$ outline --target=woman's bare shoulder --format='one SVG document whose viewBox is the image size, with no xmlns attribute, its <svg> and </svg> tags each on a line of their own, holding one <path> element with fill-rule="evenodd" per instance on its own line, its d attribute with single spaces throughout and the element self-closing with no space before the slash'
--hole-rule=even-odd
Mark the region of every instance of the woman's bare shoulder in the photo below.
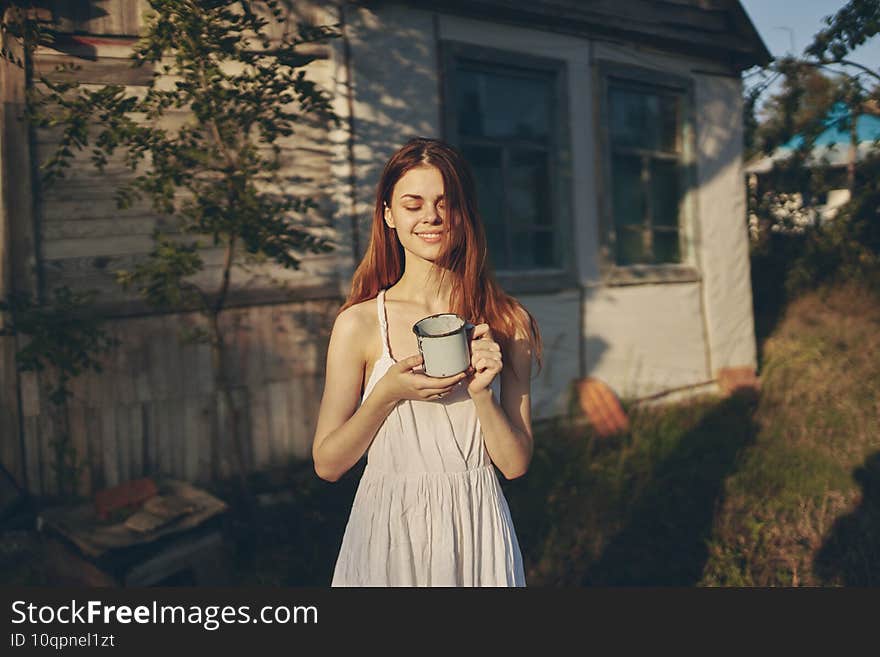
<svg viewBox="0 0 880 657">
<path fill-rule="evenodd" d="M 375 299 L 371 300 L 367 300 L 353 304 L 338 313 L 335 321 L 334 330 L 338 330 L 350 334 L 354 334 L 362 331 L 366 329 L 370 326 L 370 319 L 371 315 L 369 311 L 371 304 L 375 306 Z"/>
<path fill-rule="evenodd" d="M 377 320 L 376 309 L 376 300 L 374 298 L 353 304 L 342 311 L 337 315 L 334 331 L 347 343 L 346 349 L 350 355 L 357 354 L 365 365 L 373 355 L 369 348 L 373 341 L 364 338 L 371 335 L 371 331 L 376 331 Z"/>
</svg>

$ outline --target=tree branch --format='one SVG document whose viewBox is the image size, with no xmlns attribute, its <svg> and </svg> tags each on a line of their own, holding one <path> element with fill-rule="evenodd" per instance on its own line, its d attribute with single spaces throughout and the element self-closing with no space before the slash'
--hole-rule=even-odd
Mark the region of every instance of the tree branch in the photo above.
<svg viewBox="0 0 880 657">
<path fill-rule="evenodd" d="M 812 62 L 807 60 L 803 60 L 803 63 L 811 66 L 819 67 L 823 67 L 831 65 L 840 64 L 857 68 L 870 75 L 879 81 L 880 81 L 880 74 L 861 64 L 845 59 L 836 59 L 834 60 L 820 60 L 817 62 Z"/>
</svg>

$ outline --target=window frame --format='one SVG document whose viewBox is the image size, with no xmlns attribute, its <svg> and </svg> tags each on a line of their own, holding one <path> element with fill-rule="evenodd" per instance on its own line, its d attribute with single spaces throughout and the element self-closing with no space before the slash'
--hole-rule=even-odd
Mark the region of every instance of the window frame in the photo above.
<svg viewBox="0 0 880 657">
<path fill-rule="evenodd" d="M 696 129 L 694 83 L 692 79 L 682 75 L 606 60 L 597 60 L 594 69 L 594 81 L 596 109 L 595 130 L 597 149 L 597 177 L 601 183 L 597 187 L 599 211 L 599 266 L 602 283 L 609 285 L 628 285 L 645 283 L 688 282 L 701 280 L 696 250 L 699 240 L 696 210 L 697 177 L 696 172 Z M 622 265 L 617 263 L 617 229 L 612 204 L 612 156 L 610 110 L 610 90 L 616 81 L 622 87 L 638 87 L 674 93 L 679 99 L 680 114 L 678 120 L 680 147 L 680 163 L 682 174 L 680 207 L 678 224 L 680 263 L 637 263 Z"/>
<path fill-rule="evenodd" d="M 443 139 L 458 147 L 469 140 L 459 133 L 456 108 L 454 101 L 459 62 L 464 61 L 488 72 L 495 70 L 521 71 L 527 75 L 539 76 L 549 74 L 553 76 L 553 103 L 549 138 L 546 148 L 548 156 L 548 183 L 552 199 L 550 228 L 546 231 L 552 236 L 556 266 L 530 269 L 495 269 L 495 277 L 509 292 L 532 293 L 550 292 L 570 288 L 576 285 L 572 211 L 572 190 L 570 166 L 572 149 L 568 119 L 568 84 L 567 61 L 560 59 L 552 59 L 521 52 L 503 50 L 443 39 L 440 43 L 441 113 Z M 517 139 L 499 140 L 485 143 L 506 146 L 517 144 Z M 512 235 L 508 230 L 505 247 L 510 258 Z M 508 223 L 508 210 L 505 206 L 504 221 Z M 566 235 L 571 235 L 572 239 L 561 239 Z M 527 141 L 520 145 L 535 145 Z"/>
</svg>

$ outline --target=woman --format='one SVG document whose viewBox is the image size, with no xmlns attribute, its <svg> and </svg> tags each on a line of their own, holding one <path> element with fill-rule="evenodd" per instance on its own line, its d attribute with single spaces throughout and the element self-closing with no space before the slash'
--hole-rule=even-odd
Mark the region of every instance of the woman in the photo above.
<svg viewBox="0 0 880 657">
<path fill-rule="evenodd" d="M 407 143 L 387 162 L 377 189 L 370 245 L 353 277 L 351 294 L 336 318 L 329 343 L 325 384 L 313 446 L 314 467 L 321 478 L 335 482 L 367 452 L 367 464 L 360 481 L 333 574 L 332 586 L 525 586 L 522 558 L 507 504 L 493 467 L 497 467 L 509 480 L 526 473 L 533 451 L 530 411 L 530 377 L 532 352 L 541 366 L 541 338 L 536 321 L 520 303 L 500 290 L 489 269 L 485 233 L 478 214 L 474 181 L 468 165 L 459 152 L 439 140 L 417 138 Z M 412 327 L 421 317 L 452 311 L 476 325 L 470 338 L 472 360 L 466 372 L 441 379 L 419 372 L 422 361 Z"/>
</svg>

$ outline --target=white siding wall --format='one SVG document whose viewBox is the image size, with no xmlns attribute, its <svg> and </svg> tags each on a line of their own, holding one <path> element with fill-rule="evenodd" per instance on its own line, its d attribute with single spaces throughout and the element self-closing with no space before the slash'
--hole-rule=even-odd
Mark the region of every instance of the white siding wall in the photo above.
<svg viewBox="0 0 880 657">
<path fill-rule="evenodd" d="M 588 373 L 609 383 L 620 396 L 637 397 L 668 389 L 704 381 L 709 378 L 700 309 L 700 287 L 698 283 L 595 287 L 587 297 L 584 325 L 584 335 Z"/>
<path fill-rule="evenodd" d="M 741 84 L 738 79 L 701 75 L 696 78 L 696 97 L 700 108 L 697 134 L 698 154 L 700 225 L 703 246 L 701 254 L 708 331 L 713 373 L 720 368 L 747 365 L 756 366 L 757 360 L 753 316 L 744 176 L 742 165 L 742 105 Z"/>
</svg>

